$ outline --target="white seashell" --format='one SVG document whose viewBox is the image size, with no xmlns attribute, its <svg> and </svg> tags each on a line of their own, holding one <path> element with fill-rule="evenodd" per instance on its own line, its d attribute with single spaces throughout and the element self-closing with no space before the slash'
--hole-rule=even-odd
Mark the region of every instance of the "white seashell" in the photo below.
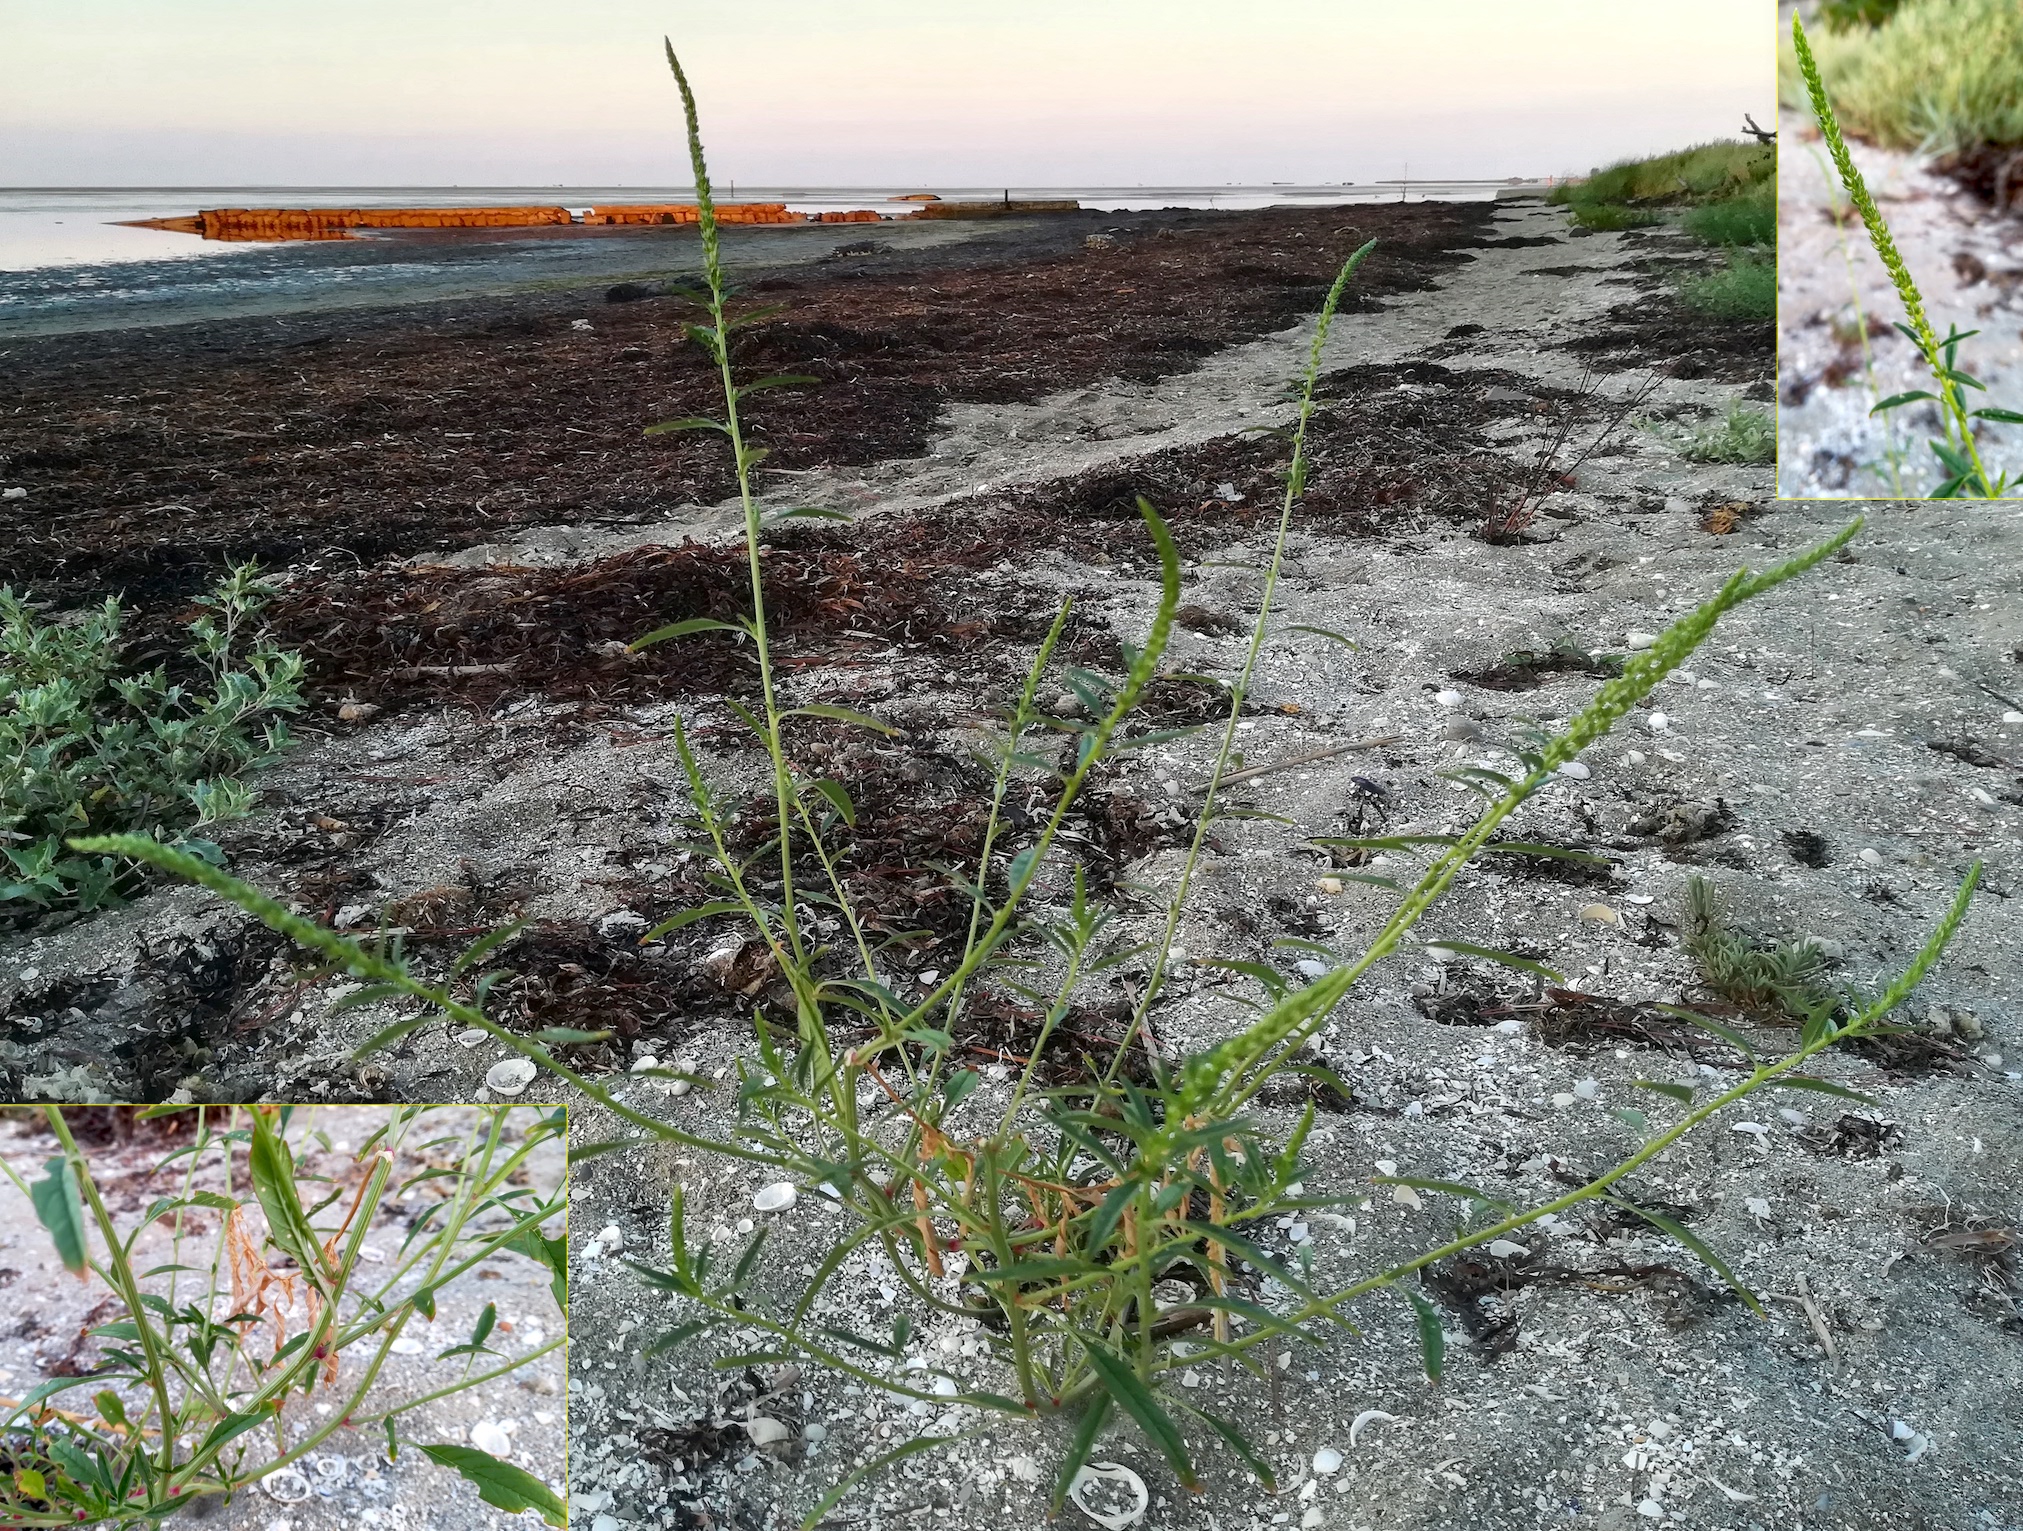
<svg viewBox="0 0 2023 1531">
<path fill-rule="evenodd" d="M 454 1040 L 466 1049 L 474 1048 L 484 1041 L 489 1034 L 479 1028 L 470 1028 L 456 1033 Z"/>
<path fill-rule="evenodd" d="M 2023 724 L 2023 712 L 2011 710 L 2003 713 L 2002 722 L 2006 724 Z"/>
<path fill-rule="evenodd" d="M 1907 1463 L 1919 1460 L 1929 1449 L 1932 1443 L 1928 1437 L 1921 1433 L 1914 1433 L 1907 1444 L 1905 1459 Z"/>
<path fill-rule="evenodd" d="M 1514 1018 L 1498 1022 L 1490 1029 L 1496 1033 L 1508 1036 L 1521 1035 L 1525 1029 L 1522 1021 Z"/>
<path fill-rule="evenodd" d="M 1731 1131 L 1739 1133 L 1755 1135 L 1760 1142 L 1768 1136 L 1770 1130 L 1766 1125 L 1751 1121 L 1743 1121 L 1731 1124 Z"/>
<path fill-rule="evenodd" d="M 1672 721 L 1668 714 L 1654 711 L 1647 716 L 1646 723 L 1648 729 L 1654 733 L 1665 733 L 1670 730 Z"/>
<path fill-rule="evenodd" d="M 1576 1083 L 1573 1087 L 1573 1092 L 1576 1097 L 1585 1100 L 1594 1100 L 1598 1095 L 1600 1087 L 1599 1082 L 1592 1078 L 1587 1078 Z"/>
<path fill-rule="evenodd" d="M 1648 1498 L 1638 1504 L 1636 1508 L 1638 1515 L 1647 1518 L 1656 1519 L 1663 1518 L 1665 1514 L 1663 1507 L 1656 1499 Z"/>
<path fill-rule="evenodd" d="M 536 1064 L 530 1058 L 507 1058 L 491 1066 L 485 1077 L 485 1084 L 497 1094 L 508 1096 L 519 1095 L 532 1081 L 538 1072 Z"/>
<path fill-rule="evenodd" d="M 1647 757 L 1640 751 L 1632 750 L 1627 753 L 1628 762 L 1633 766 L 1642 766 L 1647 763 Z"/>
<path fill-rule="evenodd" d="M 1642 631 L 1632 630 L 1625 634 L 1625 646 L 1631 650 L 1646 650 L 1655 646 L 1657 635 Z"/>
<path fill-rule="evenodd" d="M 1123 1531 L 1143 1520 L 1150 1503 L 1150 1495 L 1142 1478 L 1130 1468 L 1113 1462 L 1087 1463 L 1078 1470 L 1069 1488 L 1069 1499 L 1088 1517 L 1107 1531 Z"/>
<path fill-rule="evenodd" d="M 1654 896 L 1647 894 L 1625 894 L 1624 901 L 1633 905 L 1646 906 L 1654 902 Z"/>
<path fill-rule="evenodd" d="M 306 1501 L 311 1491 L 309 1482 L 306 1476 L 292 1467 L 284 1467 L 268 1473 L 260 1479 L 261 1488 L 272 1498 L 281 1504 L 294 1504 Z"/>
<path fill-rule="evenodd" d="M 389 1348 L 393 1353 L 402 1354 L 419 1354 L 423 1347 L 420 1342 L 406 1335 L 402 1335 L 393 1340 Z"/>
<path fill-rule="evenodd" d="M 1361 1430 L 1367 1425 L 1377 1422 L 1397 1422 L 1399 1417 L 1380 1410 L 1371 1409 L 1359 1413 L 1352 1422 L 1349 1434 L 1349 1442 L 1352 1449 L 1357 1445 Z"/>
<path fill-rule="evenodd" d="M 1192 1389 L 1200 1386 L 1202 1380 L 1199 1372 L 1191 1368 L 1183 1370 L 1180 1378 L 1183 1387 Z"/>
<path fill-rule="evenodd" d="M 1801 1129 L 1807 1125 L 1809 1120 L 1805 1113 L 1797 1109 L 1789 1107 L 1779 1109 L 1779 1117 L 1788 1126 L 1795 1130 Z"/>
<path fill-rule="evenodd" d="M 1615 909 L 1603 903 L 1590 903 L 1580 909 L 1580 919 L 1609 925 L 1620 926 L 1622 917 Z"/>
<path fill-rule="evenodd" d="M 1343 1462 L 1342 1452 L 1330 1446 L 1323 1446 L 1316 1451 L 1312 1460 L 1312 1470 L 1319 1476 L 1329 1476 L 1339 1470 Z"/>
<path fill-rule="evenodd" d="M 513 1450 L 511 1437 L 495 1422 L 484 1419 L 470 1429 L 470 1444 L 478 1449 L 498 1458 L 509 1458 Z"/>
<path fill-rule="evenodd" d="M 781 1421 L 762 1415 L 747 1421 L 741 1422 L 753 1445 L 761 1447 L 780 1443 L 794 1438 L 792 1429 Z"/>
<path fill-rule="evenodd" d="M 609 1224 L 600 1232 L 595 1241 L 606 1253 L 623 1247 L 624 1237 L 621 1229 L 616 1224 Z"/>
<path fill-rule="evenodd" d="M 756 1210 L 767 1213 L 788 1210 L 796 1204 L 798 1197 L 797 1188 L 789 1182 L 777 1182 L 761 1188 L 753 1197 L 753 1205 Z"/>
<path fill-rule="evenodd" d="M 1567 1107 L 1575 1103 L 1576 1098 L 1573 1094 L 1566 1092 L 1560 1092 L 1552 1096 L 1552 1104 L 1558 1107 Z"/>
<path fill-rule="evenodd" d="M 1674 751 L 1661 749 L 1657 752 L 1664 759 L 1673 763 L 1683 763 L 1686 757 L 1681 753 Z"/>
<path fill-rule="evenodd" d="M 1864 848 L 1858 852 L 1858 858 L 1863 864 L 1875 867 L 1882 866 L 1884 859 L 1881 854 L 1872 848 Z"/>
<path fill-rule="evenodd" d="M 1527 1257 L 1530 1252 L 1527 1246 L 1517 1242 L 1505 1239 L 1497 1239 L 1488 1244 L 1488 1253 L 1495 1258 L 1504 1259 Z"/>
<path fill-rule="evenodd" d="M 1771 1208 L 1767 1199 L 1759 1197 L 1745 1198 L 1745 1210 L 1752 1216 L 1760 1220 L 1766 1219 L 1770 1216 Z"/>
<path fill-rule="evenodd" d="M 1422 1202 L 1416 1190 L 1411 1186 L 1399 1184 L 1393 1187 L 1392 1200 L 1419 1210 L 1422 1206 Z"/>
<path fill-rule="evenodd" d="M 1729 1502 L 1754 1502 L 1756 1496 L 1731 1487 L 1709 1474 L 1706 1480 L 1719 1491 Z"/>
<path fill-rule="evenodd" d="M 1296 962 L 1296 969 L 1301 975 L 1310 979 L 1317 979 L 1325 976 L 1328 971 L 1327 965 L 1315 959 L 1308 958 Z"/>
<path fill-rule="evenodd" d="M 1576 780 L 1585 780 L 1590 778 L 1591 772 L 1588 766 L 1582 762 L 1576 760 L 1567 762 L 1558 767 L 1556 774 Z"/>
<path fill-rule="evenodd" d="M 1451 949 L 1442 946 L 1429 944 L 1424 949 L 1425 955 L 1434 962 L 1443 964 L 1454 961 L 1458 954 Z"/>
<path fill-rule="evenodd" d="M 1384 1159 L 1375 1161 L 1375 1167 L 1379 1174 L 1387 1177 L 1396 1175 L 1398 1166 L 1395 1161 Z"/>
<path fill-rule="evenodd" d="M 1436 693 L 1434 699 L 1440 706 L 1450 708 L 1458 706 L 1464 701 L 1462 693 L 1452 689 L 1445 689 Z"/>
<path fill-rule="evenodd" d="M 1651 1455 L 1640 1447 L 1633 1447 L 1622 1457 L 1622 1465 L 1633 1471 L 1642 1471 L 1649 1467 L 1654 1459 Z"/>
</svg>

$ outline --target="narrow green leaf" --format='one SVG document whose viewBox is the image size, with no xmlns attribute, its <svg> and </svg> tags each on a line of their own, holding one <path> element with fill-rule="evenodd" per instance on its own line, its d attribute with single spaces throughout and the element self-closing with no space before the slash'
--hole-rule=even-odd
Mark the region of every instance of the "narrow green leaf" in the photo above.
<svg viewBox="0 0 2023 1531">
<path fill-rule="evenodd" d="M 1059 1468 L 1050 1497 L 1048 1515 L 1050 1520 L 1057 1517 L 1076 1478 L 1092 1453 L 1096 1440 L 1108 1418 L 1112 1405 L 1111 1395 L 1106 1392 L 1098 1392 L 1086 1407 Z"/>
<path fill-rule="evenodd" d="M 513 1515 L 533 1508 L 549 1526 L 565 1527 L 567 1518 L 565 1506 L 547 1485 L 529 1473 L 476 1448 L 454 1445 L 417 1443 L 421 1451 L 439 1465 L 452 1468 L 477 1488 L 482 1501 Z"/>
<path fill-rule="evenodd" d="M 845 722 L 889 736 L 895 735 L 898 731 L 894 726 L 865 713 L 849 708 L 831 704 L 811 703 L 791 709 L 782 714 L 783 717 L 802 716 Z"/>
<path fill-rule="evenodd" d="M 1914 401 L 1925 400 L 1937 401 L 1937 396 L 1927 391 L 1914 390 L 1894 395 L 1877 403 L 1869 413 L 1873 415 Z"/>
<path fill-rule="evenodd" d="M 1605 1199 L 1653 1225 L 1717 1273 L 1759 1317 L 1766 1316 L 1758 1299 L 1735 1275 L 1731 1268 L 1696 1234 L 1669 1216 L 1645 1208 L 1622 1197 L 1605 1194 Z"/>
<path fill-rule="evenodd" d="M 1399 1289 L 1413 1307 L 1424 1372 L 1430 1382 L 1439 1384 L 1444 1369 L 1445 1341 L 1444 1325 L 1436 1307 L 1416 1291 L 1403 1287 Z"/>
<path fill-rule="evenodd" d="M 1128 1363 L 1101 1344 L 1084 1340 L 1083 1351 L 1106 1392 L 1137 1422 L 1170 1463 L 1185 1488 L 1199 1490 L 1199 1480 L 1188 1457 L 1185 1442 L 1177 1426 Z"/>
<path fill-rule="evenodd" d="M 638 944 L 645 945 L 705 918 L 743 911 L 743 904 L 735 900 L 716 900 L 680 912 L 650 929 L 638 938 Z"/>
<path fill-rule="evenodd" d="M 1562 984 L 1566 982 L 1564 975 L 1537 962 L 1505 952 L 1449 939 L 1429 938 L 1423 943 L 1429 948 L 1434 948 L 1493 961 L 1501 965 L 1535 974 Z"/>
<path fill-rule="evenodd" d="M 710 631 L 743 632 L 743 629 L 732 623 L 710 618 L 697 617 L 682 620 L 654 630 L 633 641 L 628 647 L 628 652 L 636 652 L 653 645 L 697 632 Z"/>
<path fill-rule="evenodd" d="M 1309 633 L 1326 638 L 1353 651 L 1359 649 L 1359 643 L 1338 632 L 1321 627 L 1302 624 L 1297 624 L 1289 627 L 1287 631 Z"/>
<path fill-rule="evenodd" d="M 1970 412 L 1970 418 L 1990 420 L 1995 422 L 2023 424 L 2023 413 L 1999 407 L 1987 406 Z"/>
<path fill-rule="evenodd" d="M 57 1253 L 66 1270 L 82 1279 L 86 1277 L 88 1258 L 86 1227 L 79 1184 L 74 1169 L 67 1158 L 59 1156 L 47 1160 L 45 1166 L 46 1178 L 30 1186 L 32 1202 L 39 1220 L 51 1236 Z"/>
<path fill-rule="evenodd" d="M 861 1482 L 912 1456 L 952 1444 L 968 1437 L 967 1433 L 956 1435 L 924 1435 L 915 1437 L 850 1472 L 823 1497 L 800 1524 L 800 1531 L 812 1531 L 824 1522 L 830 1510 Z"/>
<path fill-rule="evenodd" d="M 1245 1464 L 1253 1476 L 1268 1492 L 1277 1493 L 1277 1483 L 1274 1469 L 1233 1424 L 1209 1412 L 1183 1403 L 1185 1411 L 1205 1424 L 1217 1434 Z"/>
<path fill-rule="evenodd" d="M 1639 1078 L 1631 1081 L 1632 1086 L 1664 1095 L 1676 1101 L 1690 1106 L 1694 1098 L 1694 1091 L 1692 1087 L 1680 1084 Z"/>
<path fill-rule="evenodd" d="M 695 430 L 711 430 L 728 435 L 726 424 L 704 417 L 683 417 L 654 424 L 645 428 L 643 434 L 650 436 L 662 434 Z"/>
<path fill-rule="evenodd" d="M 1774 1086 L 1806 1090 L 1851 1100 L 1870 1106 L 1879 1104 L 1874 1098 L 1849 1088 L 1815 1076 L 1792 1074 L 1784 1074 L 1768 1082 Z"/>
<path fill-rule="evenodd" d="M 1756 1055 L 1749 1041 L 1737 1031 L 1690 1008 L 1659 1003 L 1655 1008 L 1720 1037 L 1741 1052 L 1746 1059 L 1753 1063 Z"/>
</svg>

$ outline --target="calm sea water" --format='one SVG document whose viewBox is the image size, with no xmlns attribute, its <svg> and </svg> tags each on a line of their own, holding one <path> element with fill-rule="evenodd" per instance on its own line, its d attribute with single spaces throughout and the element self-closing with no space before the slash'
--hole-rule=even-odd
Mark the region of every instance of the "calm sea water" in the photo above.
<svg viewBox="0 0 2023 1531">
<path fill-rule="evenodd" d="M 687 187 L 241 187 L 0 189 L 0 335 L 118 327 L 238 313 L 269 313 L 415 298 L 459 297 L 524 287 L 593 282 L 657 270 L 651 231 L 541 229 L 382 235 L 328 242 L 223 243 L 183 234 L 118 226 L 127 220 L 188 215 L 204 208 L 234 206 L 439 206 L 544 203 L 579 209 L 598 203 L 691 200 Z M 1450 181 L 1321 186 L 1049 187 L 733 187 L 720 192 L 726 200 L 783 202 L 801 212 L 868 208 L 897 214 L 910 209 L 901 194 L 928 189 L 947 199 L 1072 198 L 1087 208 L 1118 211 L 1173 207 L 1237 209 L 1400 200 L 1485 200 L 1506 182 Z"/>
</svg>

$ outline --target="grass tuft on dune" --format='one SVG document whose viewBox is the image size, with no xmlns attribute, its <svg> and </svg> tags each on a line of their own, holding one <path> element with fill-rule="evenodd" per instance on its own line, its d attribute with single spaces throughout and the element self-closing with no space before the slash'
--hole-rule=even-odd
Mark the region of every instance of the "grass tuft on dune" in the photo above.
<svg viewBox="0 0 2023 1531">
<path fill-rule="evenodd" d="M 1941 155 L 1963 153 L 1984 145 L 2023 145 L 2023 7 L 2014 0 L 1911 0 L 1878 26 L 1817 34 L 1811 41 L 1827 91 L 1845 130 L 1880 145 Z M 1788 37 L 1780 48 L 1779 89 L 1783 103 L 1805 112 L 1805 92 Z"/>
</svg>

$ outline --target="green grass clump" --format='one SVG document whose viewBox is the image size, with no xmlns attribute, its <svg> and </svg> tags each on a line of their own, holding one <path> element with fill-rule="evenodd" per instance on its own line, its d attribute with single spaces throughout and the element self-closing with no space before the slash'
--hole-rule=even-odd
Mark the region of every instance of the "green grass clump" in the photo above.
<svg viewBox="0 0 2023 1531">
<path fill-rule="evenodd" d="M 1752 142 L 1716 140 L 1687 149 L 1640 160 L 1622 162 L 1594 171 L 1586 180 L 1558 186 L 1548 193 L 1548 200 L 1575 205 L 1609 203 L 1699 203 L 1730 198 L 1772 180 L 1775 167 L 1774 151 Z"/>
<path fill-rule="evenodd" d="M 1693 207 L 1680 220 L 1686 232 L 1703 243 L 1722 246 L 1771 246 L 1776 241 L 1776 203 L 1774 186 L 1767 180 L 1745 194 Z"/>
<path fill-rule="evenodd" d="M 0 585 L 0 915 L 65 904 L 88 910 L 116 902 L 137 881 L 133 862 L 72 856 L 62 848 L 66 835 L 137 832 L 184 844 L 187 830 L 245 814 L 253 799 L 242 778 L 274 756 L 288 740 L 280 715 L 301 707 L 302 657 L 247 635 L 271 593 L 250 564 L 233 570 L 201 604 L 208 610 L 189 626 L 188 660 L 201 679 L 192 689 L 171 682 L 165 669 L 126 674 L 121 661 L 122 609 L 115 599 L 71 622 L 43 621 L 24 599 Z"/>
<path fill-rule="evenodd" d="M 1720 421 L 1702 427 L 1673 443 L 1681 456 L 1693 461 L 1756 464 L 1772 462 L 1776 454 L 1776 423 L 1769 413 L 1734 402 Z"/>
<path fill-rule="evenodd" d="M 1823 35 L 1811 41 L 1819 72 L 1844 129 L 1877 144 L 1938 154 L 1963 152 L 1983 145 L 2023 144 L 2023 8 L 2013 0 L 1912 0 L 1877 27 Z M 1786 104 L 1803 110 L 1808 95 L 1794 46 L 1784 45 L 1780 59 L 1780 95 Z"/>
<path fill-rule="evenodd" d="M 1684 302 L 1714 317 L 1746 319 L 1771 319 L 1776 314 L 1776 272 L 1773 260 L 1736 255 L 1722 271 L 1681 283 L 1679 294 Z"/>
<path fill-rule="evenodd" d="M 1580 227 L 1609 232 L 1653 226 L 1665 221 L 1662 215 L 1655 212 L 1609 203 L 1574 203 L 1570 209 L 1571 220 Z"/>
<path fill-rule="evenodd" d="M 1595 171 L 1586 180 L 1557 186 L 1548 192 L 1548 200 L 1568 207 L 1573 223 L 1588 230 L 1613 231 L 1652 226 L 1679 216 L 1687 231 L 1704 242 L 1721 245 L 1767 245 L 1775 242 L 1775 150 L 1753 142 L 1716 141 L 1673 153 L 1617 164 Z"/>
</svg>

